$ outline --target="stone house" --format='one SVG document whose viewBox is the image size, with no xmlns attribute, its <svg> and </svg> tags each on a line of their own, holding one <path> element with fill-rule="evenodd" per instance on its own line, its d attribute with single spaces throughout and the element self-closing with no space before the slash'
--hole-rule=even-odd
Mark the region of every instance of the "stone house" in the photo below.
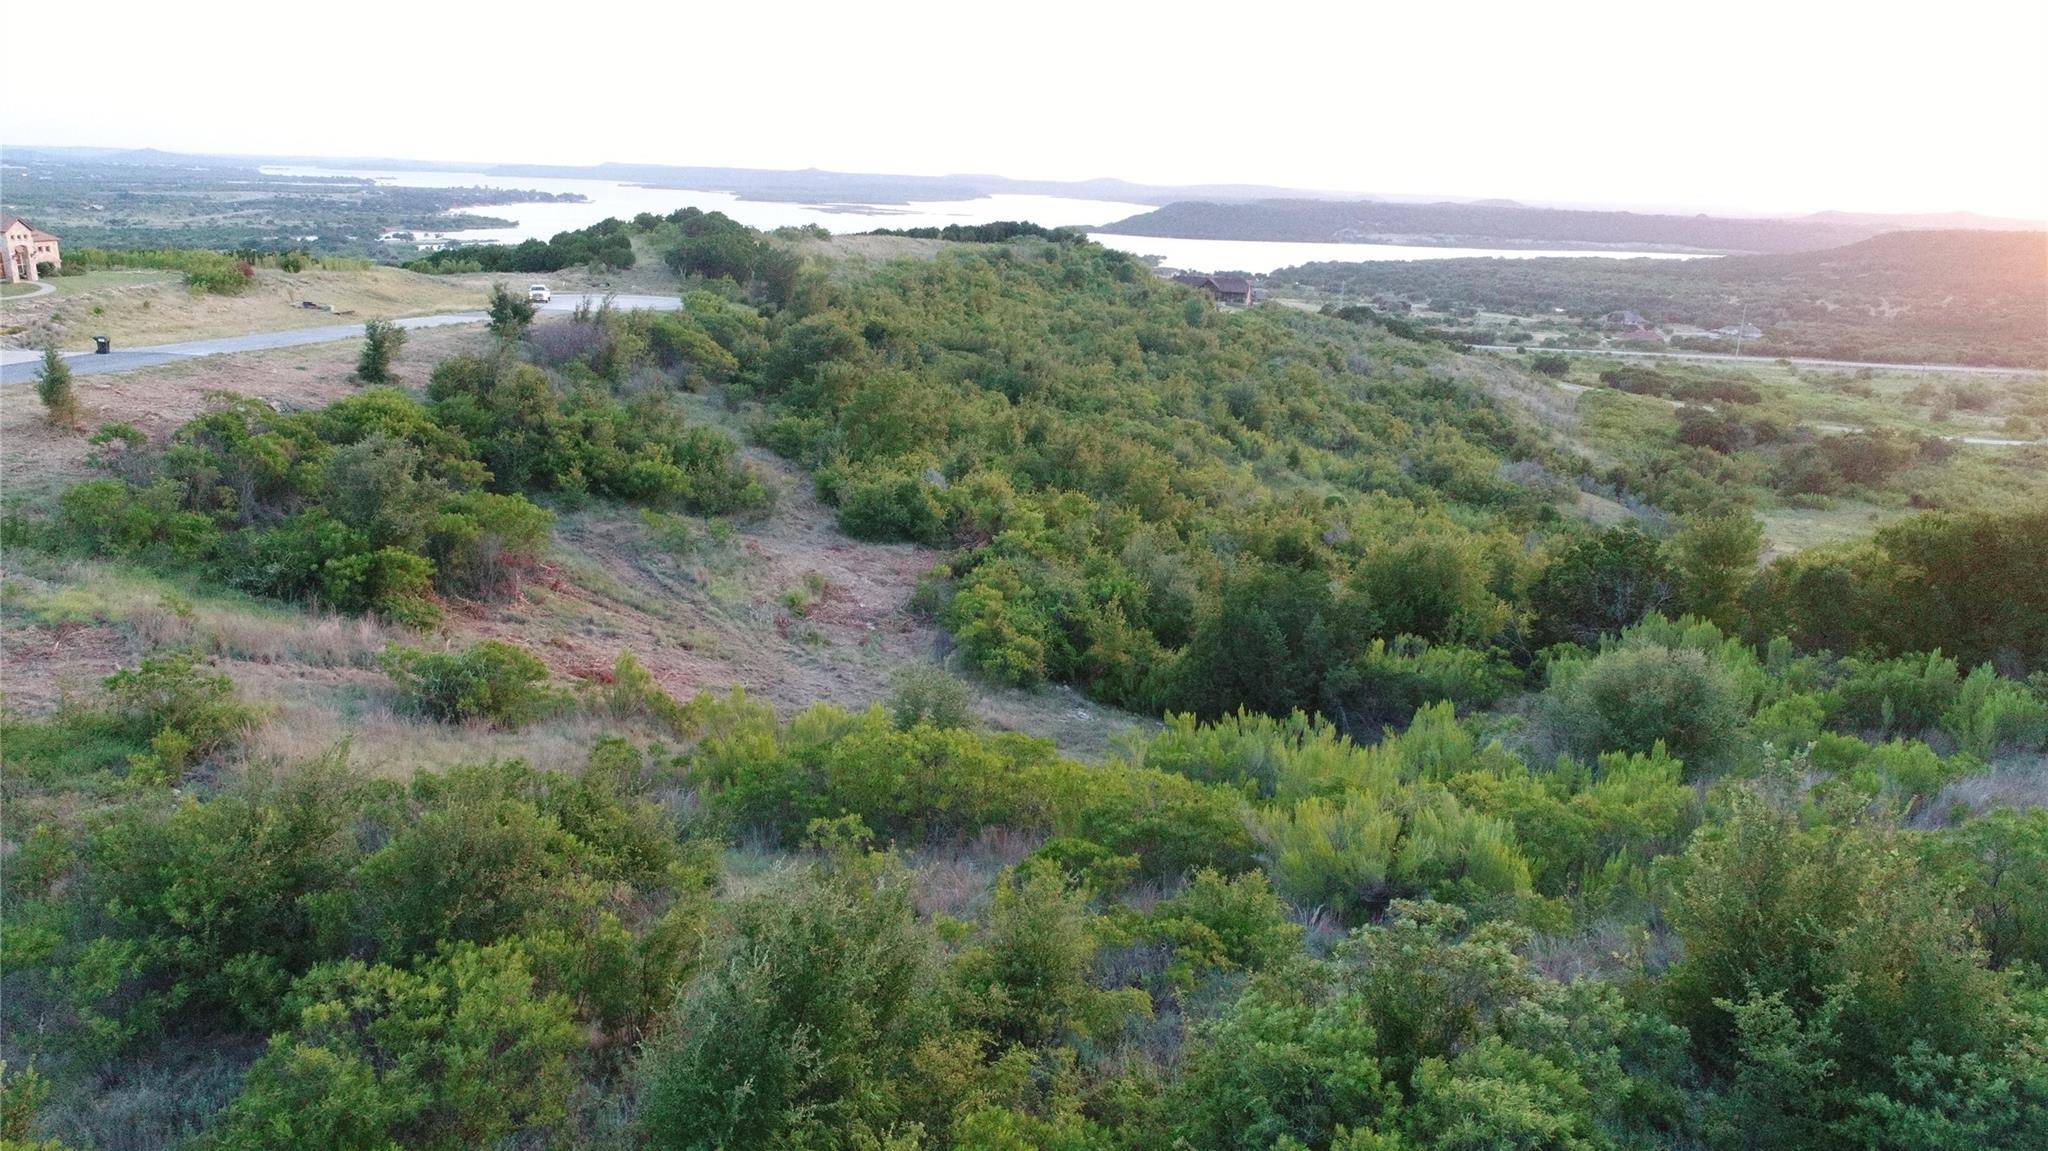
<svg viewBox="0 0 2048 1151">
<path fill-rule="evenodd" d="M 0 218 L 0 234 L 4 234 L 5 264 L 5 281 L 9 283 L 40 280 L 38 265 L 47 264 L 61 269 L 60 243 L 57 237 L 34 228 L 20 217 L 9 215 Z"/>
</svg>

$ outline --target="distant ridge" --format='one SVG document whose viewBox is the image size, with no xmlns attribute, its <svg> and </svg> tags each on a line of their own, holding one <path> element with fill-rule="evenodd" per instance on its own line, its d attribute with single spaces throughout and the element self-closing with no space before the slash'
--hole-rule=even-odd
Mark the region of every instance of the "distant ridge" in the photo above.
<svg viewBox="0 0 2048 1151">
<path fill-rule="evenodd" d="M 1058 196 L 1157 206 L 1161 211 L 1133 216 L 1106 229 L 1124 234 L 1219 238 L 1359 241 L 1344 217 L 1379 211 L 1393 218 L 1454 210 L 1629 218 L 1636 221 L 1713 219 L 1727 225 L 1804 223 L 1818 239 L 1795 247 L 1695 244 L 1687 240 L 1547 238 L 1475 230 L 1463 240 L 1495 245 L 1513 239 L 1521 246 L 1583 246 L 1607 243 L 1640 249 L 1664 246 L 1722 252 L 1769 252 L 1839 245 L 1890 230 L 1935 228 L 2019 230 L 2041 228 L 2045 221 L 1997 218 L 1966 212 L 1908 215 L 1823 211 L 1804 216 L 1689 215 L 1670 209 L 1643 211 L 1534 205 L 1510 198 L 1319 190 L 1247 183 L 1157 184 L 1107 177 L 1072 180 L 1027 179 L 980 173 L 921 175 L 618 162 L 566 165 L 470 160 L 424 160 L 369 156 L 340 157 L 299 154 L 214 154 L 97 146 L 9 145 L 2 159 L 8 164 L 83 162 L 218 168 L 276 166 L 405 172 L 474 172 L 498 178 L 539 177 L 596 179 L 730 193 L 752 201 L 897 203 L 974 198 L 1001 194 Z M 1182 221 L 1202 209 L 1235 208 L 1240 218 L 1199 222 L 1211 231 L 1159 230 L 1160 220 Z M 1385 229 L 1399 237 L 1379 242 L 1457 244 L 1418 226 L 1411 235 L 1399 228 Z M 1261 219 L 1260 205 L 1295 205 L 1294 219 Z"/>
<path fill-rule="evenodd" d="M 1748 218 L 1540 208 L 1499 201 L 1406 204 L 1389 202 L 1267 199 L 1240 203 L 1178 202 L 1104 226 L 1100 231 L 1128 235 L 1214 239 L 1351 243 L 1361 245 L 1360 260 L 1370 259 L 1369 245 L 1376 243 L 1470 247 L 1613 247 L 1619 249 L 1687 251 L 1723 254 L 1776 254 L 1838 247 L 1890 231 L 1961 227 L 1991 230 L 2038 229 L 2036 222 L 1998 220 L 1963 213 L 1921 217 L 1831 213 L 1792 218 Z"/>
</svg>

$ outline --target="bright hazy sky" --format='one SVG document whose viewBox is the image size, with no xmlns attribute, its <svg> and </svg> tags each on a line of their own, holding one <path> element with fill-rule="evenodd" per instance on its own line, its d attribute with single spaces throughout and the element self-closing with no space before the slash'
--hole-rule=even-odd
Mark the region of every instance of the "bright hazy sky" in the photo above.
<svg viewBox="0 0 2048 1151">
<path fill-rule="evenodd" d="M 1118 177 L 1157 183 L 1244 182 L 1354 191 L 1759 210 L 1978 211 L 2048 217 L 2048 5 L 2039 0 L 1846 3 L 1327 3 L 976 2 L 791 4 L 775 0 L 450 4 L 434 0 L 169 4 L 116 1 L 38 5 L 30 29 L 63 59 L 34 86 L 14 84 L 0 112 L 0 143 L 147 146 L 174 150 L 566 163 L 621 161 L 914 173 L 987 172 L 1026 178 Z"/>
</svg>

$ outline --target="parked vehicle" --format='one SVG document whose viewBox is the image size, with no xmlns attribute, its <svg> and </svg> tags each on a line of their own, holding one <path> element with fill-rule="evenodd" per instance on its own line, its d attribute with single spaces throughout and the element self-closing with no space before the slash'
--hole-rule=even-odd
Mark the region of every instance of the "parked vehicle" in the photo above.
<svg viewBox="0 0 2048 1151">
<path fill-rule="evenodd" d="M 552 301 L 551 289 L 545 284 L 536 283 L 529 286 L 528 295 L 530 301 L 540 303 Z"/>
</svg>

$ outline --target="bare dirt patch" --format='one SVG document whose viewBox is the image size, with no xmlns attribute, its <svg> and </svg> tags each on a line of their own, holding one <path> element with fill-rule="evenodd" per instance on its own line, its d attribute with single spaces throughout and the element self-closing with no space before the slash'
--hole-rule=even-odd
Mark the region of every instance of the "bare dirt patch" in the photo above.
<svg viewBox="0 0 2048 1151">
<path fill-rule="evenodd" d="M 845 537 L 802 475 L 776 456 L 746 448 L 746 458 L 780 490 L 775 511 L 755 523 L 741 523 L 727 538 L 705 522 L 608 508 L 564 516 L 557 526 L 554 554 L 547 574 L 511 603 L 469 606 L 449 623 L 463 638 L 500 638 L 527 646 L 563 678 L 602 680 L 623 651 L 631 651 L 665 689 L 680 697 L 739 686 L 786 714 L 821 701 L 859 709 L 887 700 L 897 672 L 912 664 L 940 661 L 947 646 L 942 631 L 910 608 L 918 578 L 944 555 L 917 545 L 864 543 Z M 977 710 L 990 725 L 1053 739 L 1068 754 L 1097 760 L 1108 752 L 1116 734 L 1143 722 L 1061 688 L 1029 692 L 981 687 Z"/>
</svg>

